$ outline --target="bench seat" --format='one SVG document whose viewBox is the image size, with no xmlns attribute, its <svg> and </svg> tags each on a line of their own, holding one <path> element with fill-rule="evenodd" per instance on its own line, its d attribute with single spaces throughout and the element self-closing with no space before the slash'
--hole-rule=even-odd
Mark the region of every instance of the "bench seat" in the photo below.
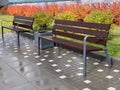
<svg viewBox="0 0 120 90">
<path fill-rule="evenodd" d="M 43 39 L 56 43 L 60 44 L 64 46 L 68 46 L 68 47 L 77 49 L 81 51 L 83 51 L 83 44 L 82 43 L 67 41 L 69 40 L 65 40 L 58 38 L 50 36 L 43 36 L 39 38 Z M 86 46 L 86 50 L 87 52 L 92 51 L 104 50 L 103 49 L 103 48 L 96 47 L 90 46 Z"/>
</svg>

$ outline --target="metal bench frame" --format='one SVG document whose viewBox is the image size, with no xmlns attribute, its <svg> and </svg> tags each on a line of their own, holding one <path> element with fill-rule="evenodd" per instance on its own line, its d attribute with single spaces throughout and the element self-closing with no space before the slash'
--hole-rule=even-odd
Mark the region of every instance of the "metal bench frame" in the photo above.
<svg viewBox="0 0 120 90">
<path fill-rule="evenodd" d="M 108 62 L 110 68 L 112 66 L 112 62 L 110 56 L 109 56 L 106 43 L 107 43 L 108 33 L 109 35 L 110 24 L 102 24 L 86 22 L 80 22 L 64 20 L 55 20 L 53 29 L 52 34 L 53 32 L 53 36 L 49 37 L 47 36 L 43 36 L 39 37 L 38 42 L 38 52 L 40 56 L 40 39 L 42 39 L 47 40 L 60 45 L 65 46 L 72 48 L 77 49 L 83 52 L 83 72 L 84 78 L 86 77 L 87 73 L 86 68 L 87 70 L 87 62 L 86 55 L 88 52 L 95 51 L 103 50 L 105 51 L 106 59 L 107 57 L 106 61 Z M 83 43 L 79 43 L 81 44 L 72 41 L 68 41 L 57 37 L 57 36 L 61 36 L 68 37 L 79 40 L 83 41 Z M 98 45 L 102 45 L 103 47 L 104 48 L 99 48 L 95 46 L 90 46 L 86 43 L 89 42 L 94 43 Z M 74 45 L 69 45 L 72 43 Z M 70 33 L 71 32 L 73 33 Z"/>
</svg>

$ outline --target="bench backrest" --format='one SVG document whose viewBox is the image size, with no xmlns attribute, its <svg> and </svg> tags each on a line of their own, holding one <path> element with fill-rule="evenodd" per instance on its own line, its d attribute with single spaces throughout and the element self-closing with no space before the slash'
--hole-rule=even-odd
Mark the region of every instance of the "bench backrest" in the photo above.
<svg viewBox="0 0 120 90">
<path fill-rule="evenodd" d="M 28 30 L 33 30 L 33 24 L 34 18 L 33 17 L 19 16 L 14 16 L 13 25 L 16 27 L 24 28 Z"/>
<path fill-rule="evenodd" d="M 98 38 L 88 38 L 87 41 L 89 42 L 98 44 L 106 46 L 106 42 L 108 37 L 110 26 L 110 24 L 101 24 L 97 23 L 83 22 L 72 21 L 64 20 L 55 20 L 54 25 L 53 32 L 52 32 L 54 37 L 61 36 L 74 39 L 81 40 L 83 41 L 84 37 L 84 36 L 89 35 L 94 37 L 94 36 Z"/>
</svg>

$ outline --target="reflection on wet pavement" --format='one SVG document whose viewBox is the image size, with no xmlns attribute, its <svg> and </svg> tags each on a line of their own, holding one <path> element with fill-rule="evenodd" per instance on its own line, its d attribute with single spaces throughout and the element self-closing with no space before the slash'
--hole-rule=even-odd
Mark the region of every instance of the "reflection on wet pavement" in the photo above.
<svg viewBox="0 0 120 90">
<path fill-rule="evenodd" d="M 88 75 L 86 79 L 86 81 L 83 77 L 83 72 L 82 74 L 83 68 L 83 64 L 82 57 L 83 56 L 78 53 L 64 49 L 63 48 L 60 52 L 58 48 L 59 47 L 50 48 L 42 50 L 41 56 L 40 57 L 37 53 L 37 49 L 34 44 L 34 40 L 31 40 L 26 37 L 22 37 L 20 48 L 17 47 L 16 42 L 15 33 L 7 33 L 6 36 L 4 44 L 3 44 L 1 36 L 0 37 L 0 90 L 119 90 L 120 86 L 120 65 L 119 61 L 114 61 L 114 65 L 113 68 L 109 69 L 108 66 L 105 61 L 101 62 L 99 60 L 89 57 L 87 57 L 88 61 Z"/>
</svg>

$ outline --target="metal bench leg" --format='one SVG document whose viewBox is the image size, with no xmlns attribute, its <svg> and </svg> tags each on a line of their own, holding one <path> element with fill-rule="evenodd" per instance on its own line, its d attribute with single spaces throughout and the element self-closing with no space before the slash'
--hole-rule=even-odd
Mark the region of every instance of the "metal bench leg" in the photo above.
<svg viewBox="0 0 120 90">
<path fill-rule="evenodd" d="M 40 37 L 38 37 L 38 53 L 40 56 Z"/>
<path fill-rule="evenodd" d="M 109 55 L 108 52 L 107 48 L 105 47 L 104 49 L 106 57 L 106 61 L 108 62 L 110 69 L 112 66 L 112 60 Z"/>
<path fill-rule="evenodd" d="M 20 46 L 20 36 L 19 38 L 20 33 L 18 31 L 17 33 L 17 37 L 18 41 L 17 39 L 18 43 L 18 46 Z"/>
<path fill-rule="evenodd" d="M 86 77 L 87 73 L 86 74 L 87 65 L 86 52 L 86 50 L 84 48 L 83 55 L 83 71 L 84 79 Z"/>
<path fill-rule="evenodd" d="M 85 36 L 84 39 L 83 52 L 83 71 L 84 79 L 87 75 L 87 65 L 86 52 L 86 41 L 88 37 L 89 36 Z"/>
<path fill-rule="evenodd" d="M 3 27 L 1 28 L 2 30 L 2 39 L 4 42 L 4 34 Z"/>
</svg>

